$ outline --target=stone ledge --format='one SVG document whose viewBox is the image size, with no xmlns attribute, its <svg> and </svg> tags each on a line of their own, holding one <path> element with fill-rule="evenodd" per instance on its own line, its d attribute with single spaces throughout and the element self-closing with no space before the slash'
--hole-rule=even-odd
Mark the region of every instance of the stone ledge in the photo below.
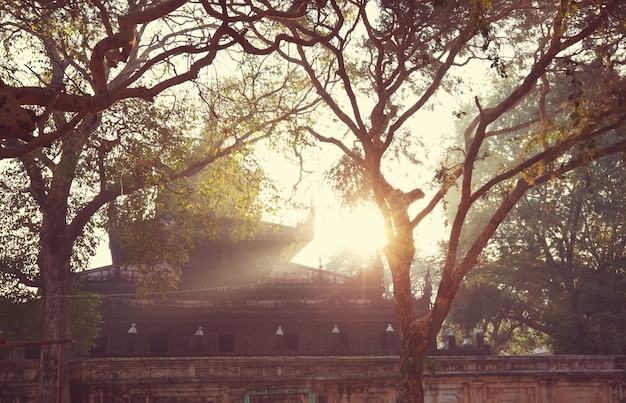
<svg viewBox="0 0 626 403">
<path fill-rule="evenodd" d="M 153 379 L 170 378 L 185 378 L 210 376 L 214 378 L 232 378 L 251 377 L 262 378 L 315 376 L 323 373 L 343 377 L 384 376 L 396 377 L 398 372 L 398 357 L 388 356 L 384 357 L 372 356 L 357 357 L 351 356 L 273 356 L 269 357 L 176 357 L 154 358 L 141 357 L 133 358 L 93 358 L 72 361 L 70 375 L 72 379 L 81 380 L 145 378 Z M 492 357 L 488 356 L 474 357 L 462 357 L 448 356 L 431 358 L 437 368 L 434 374 L 425 373 L 426 376 L 470 376 L 474 374 L 484 376 L 528 375 L 552 377 L 556 375 L 622 375 L 626 366 L 626 356 L 590 356 Z M 31 382 L 37 378 L 37 360 L 32 360 L 0 361 L 0 381 Z"/>
<path fill-rule="evenodd" d="M 390 403 L 396 402 L 398 381 L 398 357 L 388 356 L 322 356 L 272 356 L 268 357 L 229 357 L 109 358 L 76 360 L 71 363 L 70 376 L 73 399 L 95 403 L 126 402 L 171 402 L 182 403 L 202 401 L 255 401 L 257 396 L 276 393 L 276 398 L 284 396 L 275 402 L 291 401 L 286 391 L 307 389 L 321 401 L 343 403 L 354 401 L 371 401 Z M 591 403 L 619 402 L 626 399 L 626 389 L 624 367 L 626 356 L 455 357 L 432 357 L 441 370 L 433 375 L 426 374 L 424 381 L 426 402 L 493 403 L 503 401 L 515 401 L 521 403 L 548 403 L 572 401 L 580 397 Z M 34 360 L 0 361 L 0 402 L 33 402 L 36 385 L 38 361 Z"/>
</svg>

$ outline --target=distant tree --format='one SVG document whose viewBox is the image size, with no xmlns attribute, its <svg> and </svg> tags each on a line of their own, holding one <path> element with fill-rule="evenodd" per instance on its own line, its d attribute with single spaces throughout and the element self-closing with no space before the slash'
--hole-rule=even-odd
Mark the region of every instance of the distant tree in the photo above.
<svg viewBox="0 0 626 403">
<path fill-rule="evenodd" d="M 43 339 L 43 301 L 34 293 L 25 291 L 4 294 L 0 296 L 0 318 L 2 337 L 11 341 L 30 341 Z M 100 335 L 100 328 L 102 321 L 99 311 L 100 297 L 95 294 L 77 291 L 71 302 L 71 332 L 73 336 L 70 353 L 74 357 L 87 355 L 95 345 L 95 341 Z"/>
<path fill-rule="evenodd" d="M 40 340 L 42 335 L 41 319 L 42 307 L 41 301 L 34 299 L 34 295 L 29 295 L 23 292 L 14 292 L 0 297 L 0 315 L 2 338 L 10 341 L 21 340 Z M 4 357 L 11 352 L 4 348 L 0 353 L 0 357 Z"/>
<path fill-rule="evenodd" d="M 626 79 L 624 75 L 624 53 L 626 3 L 614 0 L 584 3 L 564 0 L 553 3 L 522 1 L 387 1 L 373 2 L 353 0 L 345 24 L 350 28 L 309 50 L 294 43 L 295 50 L 281 53 L 286 60 L 298 64 L 308 75 L 328 111 L 324 111 L 318 125 L 302 125 L 302 130 L 321 143 L 337 146 L 351 163 L 336 171 L 341 177 L 341 189 L 358 190 L 364 177 L 384 220 L 388 244 L 384 248 L 385 261 L 392 273 L 394 300 L 401 340 L 400 375 L 402 390 L 400 401 L 423 402 L 422 372 L 424 367 L 424 351 L 444 321 L 462 281 L 478 261 L 498 227 L 527 191 L 557 179 L 577 168 L 626 149 L 624 139 Z M 418 318 L 413 308 L 415 291 L 410 275 L 417 243 L 432 235 L 424 223 L 449 193 L 457 193 L 457 200 L 445 199 L 450 214 L 447 246 L 432 311 Z M 439 144 L 427 145 L 432 125 L 425 124 L 431 109 L 450 107 L 457 99 L 462 106 L 472 101 L 473 110 L 450 110 L 450 117 L 472 117 L 462 131 L 461 146 L 452 145 L 448 152 L 435 153 L 447 140 L 443 135 Z M 481 223 L 467 219 L 486 197 L 494 201 L 493 208 Z M 502 149 L 504 143 L 521 152 L 490 166 L 492 149 Z M 551 92 L 555 85 L 562 86 L 563 77 L 570 78 L 571 96 L 563 96 L 564 91 Z M 526 119 L 520 123 L 516 109 L 524 102 Z"/>
<path fill-rule="evenodd" d="M 624 301 L 626 281 L 626 259 L 624 248 L 626 244 L 625 211 L 625 165 L 620 155 L 590 164 L 566 176 L 561 184 L 550 184 L 529 193 L 518 204 L 494 236 L 490 253 L 479 265 L 464 290 L 465 303 L 472 301 L 471 306 L 457 300 L 453 305 L 451 319 L 455 323 L 471 320 L 471 326 L 486 325 L 494 338 L 504 344 L 514 344 L 519 341 L 511 337 L 510 331 L 503 334 L 499 325 L 506 323 L 508 328 L 531 333 L 541 332 L 548 336 L 547 340 L 538 339 L 557 354 L 624 354 L 626 345 L 626 305 Z M 487 294 L 485 288 L 495 291 Z"/>
<path fill-rule="evenodd" d="M 516 309 L 523 310 L 523 303 L 515 293 L 505 287 L 493 282 L 496 277 L 492 275 L 479 264 L 470 275 L 466 282 L 461 285 L 456 295 L 449 314 L 444 325 L 444 335 L 451 330 L 458 334 L 475 334 L 480 328 L 485 337 L 485 341 L 491 352 L 509 355 L 530 354 L 547 347 L 547 336 L 542 332 L 526 326 L 516 319 L 517 315 Z"/>
<path fill-rule="evenodd" d="M 336 273 L 340 273 L 348 275 L 355 275 L 358 271 L 369 270 L 374 266 L 376 257 L 376 252 L 374 251 L 365 254 L 360 251 L 355 250 L 348 247 L 343 247 L 334 254 L 328 257 L 327 262 L 324 266 L 325 269 Z"/>
</svg>

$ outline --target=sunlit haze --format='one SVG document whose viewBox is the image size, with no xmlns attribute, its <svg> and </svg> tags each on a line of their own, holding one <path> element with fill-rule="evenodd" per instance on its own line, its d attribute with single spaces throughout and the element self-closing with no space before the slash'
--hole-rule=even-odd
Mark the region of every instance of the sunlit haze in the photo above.
<svg viewBox="0 0 626 403">
<path fill-rule="evenodd" d="M 312 166 L 304 167 L 308 172 L 304 179 L 300 175 L 299 167 L 284 157 L 270 151 L 260 152 L 257 159 L 268 176 L 283 188 L 285 198 L 289 198 L 295 184 L 300 182 L 297 187 L 301 204 L 311 204 L 315 212 L 315 237 L 292 261 L 314 267 L 325 266 L 330 258 L 344 248 L 359 253 L 369 254 L 386 243 L 381 213 L 373 206 L 362 206 L 352 210 L 341 206 L 337 196 L 328 187 L 322 172 L 330 167 L 333 159 L 339 155 L 338 150 L 325 148 L 324 157 L 311 162 Z M 440 111 L 419 114 L 419 124 L 414 125 L 411 130 L 422 138 L 427 152 L 425 157 L 440 156 L 446 146 L 445 138 L 450 129 L 449 120 L 443 119 L 450 111 Z M 442 239 L 445 230 L 441 213 L 434 211 L 416 230 L 416 247 L 418 255 L 431 256 L 437 252 L 437 243 Z M 96 256 L 92 259 L 91 267 L 98 267 L 112 264 L 107 239 L 104 235 Z M 394 178 L 396 186 L 407 188 L 415 186 L 415 177 L 404 176 L 400 178 Z M 268 221 L 291 225 L 296 225 L 294 221 L 269 218 Z M 280 211 L 283 216 L 290 217 L 290 211 Z M 424 166 L 437 162 L 424 160 Z"/>
<path fill-rule="evenodd" d="M 315 236 L 311 243 L 304 248 L 302 252 L 293 259 L 294 262 L 312 266 L 325 265 L 328 257 L 344 248 L 348 248 L 358 253 L 369 253 L 383 246 L 385 241 L 382 219 L 374 207 L 360 207 L 353 211 L 334 209 L 324 209 L 316 212 L 315 227 Z"/>
</svg>

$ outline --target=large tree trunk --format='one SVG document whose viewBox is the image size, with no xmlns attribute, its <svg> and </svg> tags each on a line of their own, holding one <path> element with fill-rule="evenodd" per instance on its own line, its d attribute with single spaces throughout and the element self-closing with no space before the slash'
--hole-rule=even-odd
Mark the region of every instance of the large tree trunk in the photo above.
<svg viewBox="0 0 626 403">
<path fill-rule="evenodd" d="M 41 271 L 42 287 L 42 296 L 44 300 L 44 311 L 43 332 L 44 340 L 48 341 L 66 339 L 71 338 L 70 259 L 72 248 L 72 242 L 67 241 L 64 208 L 61 217 L 49 217 L 45 212 L 40 241 L 39 267 Z M 47 344 L 42 346 L 39 368 L 39 378 L 36 402 L 45 402 L 70 403 L 69 382 L 69 345 L 57 344 Z"/>
<path fill-rule="evenodd" d="M 23 156 L 22 161 L 31 181 L 30 193 L 37 202 L 43 215 L 39 232 L 39 243 L 38 266 L 41 278 L 40 294 L 44 301 L 43 336 L 45 341 L 53 341 L 71 338 L 71 284 L 70 279 L 71 267 L 70 263 L 74 242 L 91 216 L 82 210 L 74 219 L 72 223 L 68 223 L 68 204 L 70 192 L 76 173 L 80 152 L 84 143 L 84 137 L 89 135 L 97 126 L 100 117 L 92 115 L 81 123 L 80 130 L 63 137 L 61 159 L 45 174 L 40 165 L 32 155 Z M 69 380 L 69 345 L 59 344 L 44 344 L 40 355 L 39 378 L 36 401 L 42 403 L 55 402 L 70 403 Z M 101 205 L 91 207 L 94 211 Z M 52 172 L 52 177 L 47 176 Z"/>
<path fill-rule="evenodd" d="M 402 345 L 400 359 L 400 394 L 399 403 L 424 403 L 424 398 L 423 380 L 422 378 L 425 356 L 420 352 L 413 348 L 413 344 L 410 339 L 404 339 Z"/>
<path fill-rule="evenodd" d="M 414 299 L 410 278 L 410 271 L 415 252 L 413 237 L 409 234 L 405 234 L 404 237 L 400 237 L 388 244 L 385 252 L 393 278 L 394 292 L 394 305 L 399 324 L 399 331 L 401 347 L 400 354 L 400 403 L 424 403 L 424 392 L 422 382 L 422 376 L 425 357 L 424 353 L 428 342 L 428 333 L 425 327 L 426 321 L 416 321 L 413 303 Z"/>
</svg>

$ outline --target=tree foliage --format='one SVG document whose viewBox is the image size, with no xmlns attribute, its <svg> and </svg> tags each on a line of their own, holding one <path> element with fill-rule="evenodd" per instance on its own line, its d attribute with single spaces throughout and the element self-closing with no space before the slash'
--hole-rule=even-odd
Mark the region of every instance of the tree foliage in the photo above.
<svg viewBox="0 0 626 403">
<path fill-rule="evenodd" d="M 260 169 L 251 165 L 242 154 L 235 154 L 214 163 L 193 177 L 170 182 L 157 189 L 146 189 L 123 198 L 109 209 L 109 234 L 122 251 L 123 264 L 137 267 L 140 274 L 136 291 L 141 295 L 176 288 L 178 278 L 190 253 L 200 241 L 208 239 L 222 239 L 235 241 L 247 238 L 254 234 L 262 214 L 267 210 L 258 194 L 268 180 Z"/>
<path fill-rule="evenodd" d="M 168 0 L 164 1 L 134 0 L 49 1 L 19 0 L 4 5 L 0 21 L 0 33 L 5 44 L 0 51 L 3 63 L 0 73 L 0 101 L 4 106 L 0 119 L 2 130 L 0 158 L 15 157 L 47 145 L 79 127 L 80 122 L 90 114 L 99 113 L 126 99 L 152 101 L 165 91 L 206 74 L 203 69 L 219 60 L 218 52 L 228 49 L 259 55 L 269 55 L 285 43 L 313 44 L 331 37 L 341 26 L 341 11 L 336 1 L 254 2 Z M 64 112 L 67 117 L 64 122 L 54 122 L 54 112 Z M 63 66 L 63 78 L 54 77 L 59 66 Z"/>
<path fill-rule="evenodd" d="M 0 296 L 0 318 L 2 337 L 12 341 L 43 341 L 43 313 L 44 305 L 42 299 L 35 294 L 21 291 L 19 294 L 11 293 Z M 100 335 L 100 328 L 102 320 L 99 310 L 100 299 L 98 295 L 81 291 L 75 291 L 71 303 L 72 318 L 71 325 L 71 333 L 72 337 L 71 352 L 72 357 L 86 356 L 95 345 L 95 341 Z"/>
<path fill-rule="evenodd" d="M 474 303 L 469 306 L 456 300 L 450 319 L 456 323 L 470 320 L 469 326 L 483 325 L 491 328 L 493 338 L 503 344 L 512 345 L 520 340 L 510 338 L 510 332 L 502 332 L 501 325 L 509 329 L 530 329 L 526 332 L 543 332 L 549 339 L 538 339 L 557 354 L 624 354 L 624 321 L 626 310 L 624 303 L 624 283 L 626 279 L 624 252 L 625 237 L 624 226 L 624 164 L 621 156 L 617 155 L 573 172 L 558 183 L 552 183 L 538 190 L 530 192 L 520 202 L 493 238 L 491 251 L 477 267 L 477 278 L 473 276 L 462 292 Z M 489 304 L 482 303 L 485 292 L 481 288 L 493 290 Z"/>
</svg>

